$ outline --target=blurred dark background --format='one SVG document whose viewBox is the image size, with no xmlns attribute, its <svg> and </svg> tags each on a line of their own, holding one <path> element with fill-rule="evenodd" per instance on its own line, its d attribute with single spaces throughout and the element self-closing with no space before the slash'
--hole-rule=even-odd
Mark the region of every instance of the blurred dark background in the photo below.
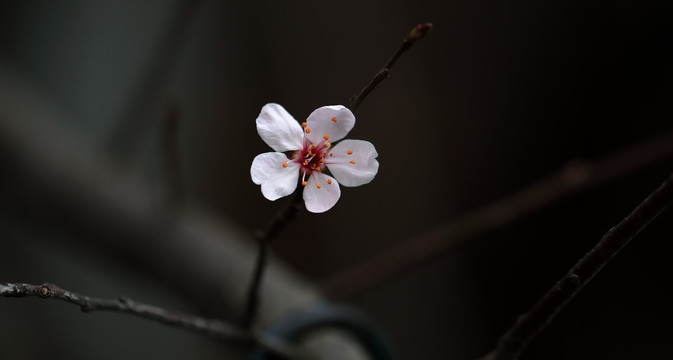
<svg viewBox="0 0 673 360">
<path fill-rule="evenodd" d="M 248 233 L 264 225 L 284 201 L 268 202 L 248 177 L 253 156 L 269 150 L 256 133 L 254 121 L 264 103 L 279 102 L 300 121 L 320 105 L 343 104 L 372 78 L 414 25 L 430 21 L 434 31 L 400 59 L 390 75 L 356 112 L 357 124 L 348 137 L 372 141 L 379 152 L 380 171 L 371 185 L 342 189 L 342 198 L 327 214 L 302 213 L 273 244 L 276 255 L 312 281 L 321 282 L 409 238 L 552 175 L 569 163 L 598 160 L 670 131 L 673 88 L 673 8 L 667 2 L 531 1 L 485 1 L 195 2 L 174 0 L 137 2 L 41 1 L 4 3 L 0 12 L 0 62 L 4 71 L 32 85 L 63 114 L 61 126 L 75 132 L 128 173 L 146 180 L 158 192 L 207 207 L 223 220 Z M 386 331 L 400 359 L 476 359 L 494 347 L 497 337 L 605 233 L 629 212 L 673 171 L 672 155 L 565 199 L 492 233 L 480 237 L 384 283 L 344 300 L 368 312 Z M 666 358 L 673 336 L 670 286 L 673 210 L 662 214 L 612 261 L 532 345 L 521 359 Z M 24 197 L 34 191 L 7 166 L 2 166 L 2 181 L 0 282 L 52 282 L 92 295 L 113 297 L 121 293 L 168 307 L 191 309 L 189 294 L 179 293 L 138 266 L 132 266 L 59 221 L 50 221 L 38 198 Z M 222 358 L 221 345 L 197 335 L 113 314 L 82 315 L 71 306 L 30 300 L 1 299 L 0 347 L 4 358 L 37 358 L 49 353 L 78 358 Z M 172 181 L 168 181 L 162 139 L 169 129 L 177 134 L 172 160 Z M 3 145 L 0 161 L 11 163 L 13 148 Z M 43 128 L 33 132 L 48 137 Z"/>
</svg>

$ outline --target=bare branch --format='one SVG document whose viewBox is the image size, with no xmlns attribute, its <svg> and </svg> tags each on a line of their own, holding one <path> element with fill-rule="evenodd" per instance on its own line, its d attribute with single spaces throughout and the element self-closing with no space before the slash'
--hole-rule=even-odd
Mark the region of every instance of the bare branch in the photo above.
<svg viewBox="0 0 673 360">
<path fill-rule="evenodd" d="M 346 297 L 368 289 L 409 269 L 441 255 L 467 241 L 494 231 L 523 218 L 530 214 L 550 206 L 570 196 L 605 183 L 660 161 L 673 158 L 673 131 L 664 134 L 595 162 L 574 162 L 547 178 L 502 199 L 451 220 L 415 237 L 410 238 L 366 261 L 337 275 L 323 284 L 322 289 L 328 296 L 339 297 Z"/>
<path fill-rule="evenodd" d="M 501 337 L 497 346 L 493 351 L 485 356 L 481 360 L 506 360 L 515 359 L 525 348 L 551 321 L 555 316 L 625 245 L 673 202 L 673 174 L 667 180 L 636 207 L 632 212 L 613 228 L 609 230 L 595 246 L 576 263 L 564 277 L 560 280 L 526 313 L 518 318 L 515 324 Z"/>
<path fill-rule="evenodd" d="M 94 298 L 69 291 L 52 284 L 35 285 L 22 283 L 5 283 L 0 285 L 0 296 L 7 297 L 25 297 L 36 296 L 42 298 L 48 298 L 60 300 L 80 306 L 82 312 L 103 311 L 110 311 L 123 313 L 201 333 L 230 342 L 236 343 L 257 345 L 273 353 L 289 359 L 309 359 L 309 355 L 304 351 L 274 338 L 269 337 L 262 334 L 241 329 L 223 321 L 203 318 L 189 314 L 171 311 L 155 306 L 134 301 L 128 298 L 122 297 L 118 299 L 108 299 Z"/>
</svg>

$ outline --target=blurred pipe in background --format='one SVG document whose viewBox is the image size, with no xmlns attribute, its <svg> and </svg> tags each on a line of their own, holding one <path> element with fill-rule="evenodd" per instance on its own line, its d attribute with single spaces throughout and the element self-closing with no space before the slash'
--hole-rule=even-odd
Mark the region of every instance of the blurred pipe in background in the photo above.
<svg viewBox="0 0 673 360">
<path fill-rule="evenodd" d="M 152 191 L 140 180 L 120 171 L 102 154 L 75 133 L 59 125 L 64 123 L 55 112 L 47 99 L 38 95 L 4 65 L 0 67 L 0 157 L 3 161 L 2 186 L 3 206 L 17 213 L 35 226 L 61 228 L 68 228 L 85 247 L 102 249 L 132 263 L 140 270 L 146 270 L 171 285 L 212 316 L 236 317 L 241 314 L 247 283 L 251 274 L 255 250 L 242 240 L 250 235 L 195 205 L 179 211 L 152 195 Z M 311 284 L 274 258 L 265 277 L 258 319 L 261 326 L 265 327 L 292 311 L 310 306 L 324 300 Z M 328 333 L 328 346 L 358 347 L 350 338 Z M 354 359 L 366 358 L 361 351 L 354 351 Z"/>
</svg>

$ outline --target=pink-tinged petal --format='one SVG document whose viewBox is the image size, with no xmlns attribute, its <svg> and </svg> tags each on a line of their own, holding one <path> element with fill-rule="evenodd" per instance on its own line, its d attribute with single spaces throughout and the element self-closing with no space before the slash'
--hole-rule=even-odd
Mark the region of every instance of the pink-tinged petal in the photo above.
<svg viewBox="0 0 673 360">
<path fill-rule="evenodd" d="M 335 105 L 331 106 L 323 106 L 313 111 L 307 118 L 307 137 L 312 143 L 316 144 L 324 140 L 328 140 L 331 142 L 335 142 L 345 137 L 355 124 L 355 117 L 349 109 L 341 105 Z M 324 139 L 326 135 L 328 138 Z"/>
<path fill-rule="evenodd" d="M 252 181 L 256 184 L 261 185 L 262 194 L 269 200 L 273 201 L 290 194 L 294 192 L 297 186 L 300 164 L 290 161 L 285 154 L 277 152 L 270 152 L 258 155 L 254 159 L 250 171 Z"/>
<path fill-rule="evenodd" d="M 378 154 L 373 144 L 367 141 L 359 140 L 343 140 L 333 147 L 329 152 L 333 156 L 326 158 L 329 160 L 327 166 L 330 171 L 339 181 L 342 185 L 351 187 L 358 186 L 371 182 L 378 172 L 379 164 L 376 158 Z"/>
<path fill-rule="evenodd" d="M 298 150 L 302 148 L 303 142 L 303 131 L 300 125 L 280 104 L 270 103 L 263 107 L 256 121 L 257 130 L 261 138 L 273 149 L 280 152 Z"/>
<path fill-rule="evenodd" d="M 312 176 L 307 180 L 307 184 L 304 189 L 303 196 L 307 210 L 314 213 L 322 213 L 332 208 L 338 200 L 340 196 L 340 189 L 336 180 L 329 176 L 315 171 Z"/>
</svg>

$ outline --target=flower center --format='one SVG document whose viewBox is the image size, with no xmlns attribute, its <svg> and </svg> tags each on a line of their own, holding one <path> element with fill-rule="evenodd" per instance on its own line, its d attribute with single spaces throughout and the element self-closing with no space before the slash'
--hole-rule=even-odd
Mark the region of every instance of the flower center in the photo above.
<svg viewBox="0 0 673 360">
<path fill-rule="evenodd" d="M 322 140 L 316 144 L 311 143 L 305 135 L 312 132 L 305 122 L 301 124 L 305 131 L 303 145 L 302 149 L 294 153 L 291 160 L 300 164 L 302 175 L 302 185 L 307 185 L 307 180 L 309 177 L 318 176 L 317 187 L 322 188 L 321 182 L 326 182 L 325 176 L 321 172 L 326 169 L 325 158 L 329 156 L 328 149 L 332 146 L 328 135 L 324 135 Z"/>
<path fill-rule="evenodd" d="M 328 150 L 331 145 L 330 141 L 324 140 L 317 144 L 313 144 L 307 139 L 305 139 L 303 148 L 295 153 L 293 160 L 299 163 L 301 167 L 301 170 L 304 174 L 304 181 L 307 176 L 311 176 L 315 171 L 320 172 L 325 169 L 325 158 L 329 156 Z"/>
<path fill-rule="evenodd" d="M 331 153 L 331 144 L 329 135 L 325 134 L 320 142 L 316 144 L 311 143 L 306 134 L 311 134 L 311 129 L 307 127 L 307 123 L 305 122 L 300 125 L 304 128 L 304 136 L 302 149 L 295 152 L 292 156 L 292 161 L 297 162 L 300 166 L 300 170 L 302 173 L 302 185 L 306 186 L 309 178 L 315 178 L 317 188 L 320 189 L 325 185 L 323 183 L 332 184 L 332 180 L 322 173 L 326 168 L 326 161 L 330 160 L 330 164 L 335 163 L 334 159 L 329 159 L 335 155 Z M 337 117 L 331 118 L 332 124 L 337 122 Z M 348 155 L 352 155 L 354 151 L 348 150 Z M 349 164 L 356 164 L 352 159 Z M 283 163 L 283 167 L 287 167 L 286 163 Z M 339 155 L 334 156 L 339 158 Z"/>
</svg>

